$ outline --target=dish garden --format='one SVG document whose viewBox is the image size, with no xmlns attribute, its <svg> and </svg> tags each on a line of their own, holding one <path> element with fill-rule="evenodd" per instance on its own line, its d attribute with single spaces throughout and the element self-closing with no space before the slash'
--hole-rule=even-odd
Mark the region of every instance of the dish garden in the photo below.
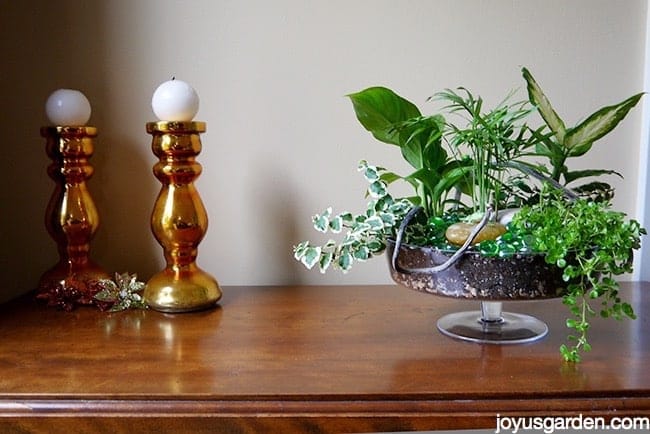
<svg viewBox="0 0 650 434">
<path fill-rule="evenodd" d="M 396 282 L 431 294 L 486 301 L 482 309 L 500 308 L 500 301 L 561 297 L 568 310 L 568 339 L 559 349 L 565 361 L 578 362 L 591 347 L 588 340 L 590 321 L 596 315 L 613 319 L 635 318 L 635 312 L 620 294 L 616 277 L 632 271 L 633 250 L 638 249 L 646 229 L 611 206 L 614 191 L 607 179 L 623 176 L 610 168 L 572 169 L 572 162 L 588 153 L 596 142 L 614 129 L 641 99 L 642 93 L 596 111 L 574 126 L 567 126 L 528 69 L 522 68 L 528 99 L 516 100 L 514 91 L 493 108 L 486 108 L 483 99 L 466 88 L 446 89 L 429 98 L 443 107 L 438 114 L 424 115 L 417 106 L 386 87 L 372 87 L 349 96 L 359 123 L 380 142 L 396 146 L 413 171 L 403 175 L 363 160 L 357 168 L 368 183 L 365 211 L 355 214 L 348 212 L 335 213 L 331 207 L 312 218 L 315 230 L 337 237 L 319 245 L 304 241 L 293 247 L 294 257 L 308 268 L 349 270 L 355 264 L 387 252 L 391 275 Z M 398 198 L 388 190 L 396 182 L 407 182 L 414 194 Z"/>
</svg>

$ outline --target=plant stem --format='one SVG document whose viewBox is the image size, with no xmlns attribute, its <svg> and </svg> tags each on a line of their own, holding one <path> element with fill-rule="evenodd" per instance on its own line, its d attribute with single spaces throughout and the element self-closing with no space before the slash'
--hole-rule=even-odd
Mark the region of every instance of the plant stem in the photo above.
<svg viewBox="0 0 650 434">
<path fill-rule="evenodd" d="M 553 169 L 551 177 L 554 181 L 558 182 L 560 181 L 560 177 L 564 169 L 564 167 L 566 160 L 569 156 L 567 154 L 563 154 L 560 159 L 559 162 L 553 164 Z"/>
</svg>

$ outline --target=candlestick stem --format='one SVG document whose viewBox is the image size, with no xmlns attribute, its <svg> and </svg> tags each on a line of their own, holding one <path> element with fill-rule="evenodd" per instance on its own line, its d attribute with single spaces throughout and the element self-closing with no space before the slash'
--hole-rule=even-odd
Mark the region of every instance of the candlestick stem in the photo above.
<svg viewBox="0 0 650 434">
<path fill-rule="evenodd" d="M 196 265 L 199 244 L 207 231 L 208 221 L 207 213 L 193 182 L 201 174 L 201 165 L 195 160 L 201 149 L 201 143 L 199 134 L 205 131 L 205 122 L 161 122 L 146 123 L 147 132 L 152 134 L 152 151 L 160 159 L 154 166 L 153 171 L 157 179 L 163 184 L 155 203 L 151 219 L 152 232 L 163 249 L 166 262 L 166 268 L 153 276 L 147 283 L 144 293 L 145 299 L 150 307 L 156 310 L 167 312 L 183 312 L 199 310 L 213 306 L 221 298 L 221 290 L 216 279 Z"/>
<path fill-rule="evenodd" d="M 59 126 L 41 128 L 41 135 L 46 138 L 46 151 L 52 162 L 48 168 L 48 174 L 56 184 L 45 213 L 45 227 L 56 243 L 60 261 L 52 268 L 43 274 L 39 283 L 37 294 L 40 298 L 50 299 L 53 286 L 60 286 L 63 290 L 76 292 L 68 295 L 78 304 L 93 304 L 92 294 L 87 286 L 90 281 L 111 278 L 105 271 L 90 259 L 90 242 L 99 225 L 99 216 L 92 198 L 87 188 L 86 181 L 93 175 L 93 167 L 87 162 L 93 152 L 93 139 L 97 134 L 97 129 L 93 127 L 76 127 Z"/>
</svg>

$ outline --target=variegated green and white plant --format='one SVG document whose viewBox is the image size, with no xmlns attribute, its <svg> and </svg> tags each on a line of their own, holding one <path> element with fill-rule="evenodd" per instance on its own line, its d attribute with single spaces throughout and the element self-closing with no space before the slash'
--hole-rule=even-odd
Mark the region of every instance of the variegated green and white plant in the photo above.
<svg viewBox="0 0 650 434">
<path fill-rule="evenodd" d="M 625 118 L 628 113 L 639 101 L 645 93 L 638 93 L 616 104 L 599 109 L 573 127 L 568 127 L 556 111 L 538 83 L 527 68 L 523 68 L 522 72 L 526 83 L 530 102 L 536 107 L 545 124 L 544 127 L 535 131 L 536 141 L 535 155 L 547 159 L 549 166 L 549 174 L 550 178 L 579 192 L 606 194 L 612 190 L 608 184 L 599 180 L 576 186 L 574 182 L 588 178 L 593 178 L 605 175 L 621 175 L 614 170 L 606 169 L 591 169 L 571 170 L 567 165 L 567 159 L 581 157 L 591 150 L 594 142 L 608 134 Z"/>
<path fill-rule="evenodd" d="M 349 212 L 344 212 L 334 215 L 332 207 L 328 207 L 324 212 L 313 217 L 313 225 L 316 230 L 323 233 L 344 234 L 342 241 L 338 242 L 332 239 L 321 245 L 313 245 L 308 241 L 304 241 L 294 247 L 294 257 L 310 269 L 317 265 L 322 274 L 331 266 L 345 272 L 349 271 L 355 261 L 362 262 L 382 253 L 386 247 L 386 240 L 393 232 L 404 216 L 413 206 L 412 202 L 406 198 L 396 200 L 388 192 L 388 185 L 381 177 L 387 173 L 384 169 L 370 165 L 365 161 L 361 161 L 358 169 L 369 183 L 367 193 L 370 198 L 365 213 L 356 215 Z"/>
</svg>

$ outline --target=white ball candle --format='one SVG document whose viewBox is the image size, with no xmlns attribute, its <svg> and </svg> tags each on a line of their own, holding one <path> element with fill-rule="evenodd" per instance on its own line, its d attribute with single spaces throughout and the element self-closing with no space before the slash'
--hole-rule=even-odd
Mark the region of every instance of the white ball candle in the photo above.
<svg viewBox="0 0 650 434">
<path fill-rule="evenodd" d="M 178 122 L 191 121 L 197 113 L 199 108 L 199 98 L 195 90 L 187 83 L 180 80 L 173 79 L 163 83 L 155 90 L 152 99 L 152 109 L 159 120 Z"/>
<path fill-rule="evenodd" d="M 58 89 L 51 94 L 46 101 L 45 110 L 49 121 L 55 125 L 62 126 L 84 126 L 88 121 L 91 114 L 91 107 L 89 101 L 83 93 L 77 90 L 69 89 Z"/>
</svg>

